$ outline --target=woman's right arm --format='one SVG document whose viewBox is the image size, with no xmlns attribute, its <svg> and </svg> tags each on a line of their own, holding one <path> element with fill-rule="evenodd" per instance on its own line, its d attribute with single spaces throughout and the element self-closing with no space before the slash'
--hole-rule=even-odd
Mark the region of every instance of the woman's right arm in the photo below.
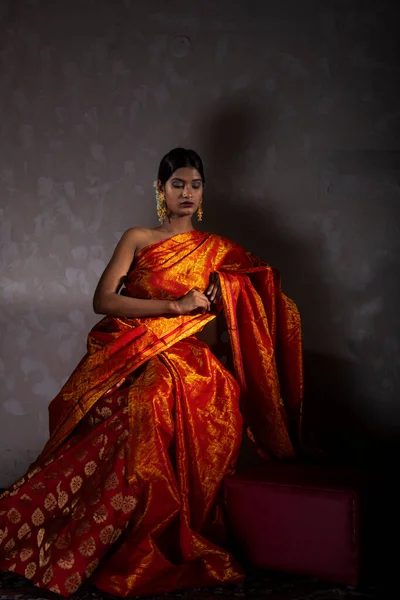
<svg viewBox="0 0 400 600">
<path fill-rule="evenodd" d="M 139 242 L 141 233 L 139 229 L 133 228 L 126 231 L 117 245 L 110 261 L 104 271 L 96 288 L 93 299 L 94 313 L 118 317 L 129 317 L 133 318 L 180 314 L 188 314 L 197 309 L 204 313 L 210 310 L 210 303 L 206 296 L 200 292 L 193 290 L 180 299 L 176 300 L 161 300 L 132 298 L 118 293 L 124 278 L 127 274 Z"/>
</svg>

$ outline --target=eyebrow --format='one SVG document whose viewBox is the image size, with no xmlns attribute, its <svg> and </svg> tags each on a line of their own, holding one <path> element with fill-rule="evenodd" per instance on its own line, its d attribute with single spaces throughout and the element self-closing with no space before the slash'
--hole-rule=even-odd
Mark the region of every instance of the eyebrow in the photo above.
<svg viewBox="0 0 400 600">
<path fill-rule="evenodd" d="M 176 181 L 186 182 L 187 180 L 177 177 L 175 177 L 171 180 Z M 201 182 L 202 180 L 201 178 L 197 178 L 192 180 L 191 179 L 192 183 L 195 182 Z"/>
</svg>

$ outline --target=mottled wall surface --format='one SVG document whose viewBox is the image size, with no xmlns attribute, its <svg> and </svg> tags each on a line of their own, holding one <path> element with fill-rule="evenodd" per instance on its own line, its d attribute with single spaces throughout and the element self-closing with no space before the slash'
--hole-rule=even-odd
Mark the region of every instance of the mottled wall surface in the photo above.
<svg viewBox="0 0 400 600">
<path fill-rule="evenodd" d="M 3 0 L 0 4 L 0 220 L 1 235 L 0 486 L 8 484 L 25 470 L 47 439 L 47 405 L 84 354 L 86 333 L 96 321 L 90 302 L 97 281 L 122 231 L 132 225 L 156 226 L 152 185 L 160 155 L 178 144 L 197 148 L 206 159 L 205 227 L 238 240 L 281 270 L 285 290 L 298 302 L 303 316 L 309 397 L 321 422 L 327 414 L 332 428 L 321 431 L 330 446 L 355 459 L 369 447 L 368 442 L 390 437 L 400 425 L 399 394 L 399 248 L 400 172 L 397 23 L 392 2 L 321 1 L 239 2 L 217 1 L 41 0 Z"/>
</svg>

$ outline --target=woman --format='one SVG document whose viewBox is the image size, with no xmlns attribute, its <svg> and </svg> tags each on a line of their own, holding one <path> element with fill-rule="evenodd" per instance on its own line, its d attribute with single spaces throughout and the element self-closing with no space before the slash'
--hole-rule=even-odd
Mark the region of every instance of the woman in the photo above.
<svg viewBox="0 0 400 600">
<path fill-rule="evenodd" d="M 225 475 L 233 471 L 240 446 L 243 418 L 248 435 L 262 455 L 282 459 L 294 456 L 290 433 L 298 415 L 302 391 L 301 338 L 299 317 L 295 305 L 281 293 L 277 272 L 239 246 L 219 236 L 194 230 L 192 216 L 202 217 L 204 178 L 202 161 L 194 151 L 177 148 L 161 160 L 156 188 L 157 208 L 161 226 L 154 229 L 129 229 L 121 238 L 94 294 L 94 312 L 106 315 L 89 334 L 87 353 L 49 408 L 50 439 L 36 462 L 0 499 L 0 568 L 22 574 L 38 585 L 68 597 L 87 579 L 103 591 L 122 596 L 157 593 L 179 588 L 237 582 L 244 575 L 232 556 L 225 549 L 224 521 L 221 500 L 221 484 Z M 235 377 L 230 373 L 196 335 L 223 310 L 231 340 Z"/>
</svg>

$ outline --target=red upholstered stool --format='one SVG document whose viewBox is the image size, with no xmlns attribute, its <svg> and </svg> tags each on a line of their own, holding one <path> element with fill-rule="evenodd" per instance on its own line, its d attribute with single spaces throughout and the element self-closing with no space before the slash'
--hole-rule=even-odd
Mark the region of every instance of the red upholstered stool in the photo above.
<svg viewBox="0 0 400 600">
<path fill-rule="evenodd" d="M 290 464 L 270 463 L 245 473 L 238 473 L 225 479 L 224 490 L 229 526 L 233 543 L 243 561 L 255 567 L 284 572 L 310 575 L 350 585 L 357 585 L 359 576 L 359 504 L 362 479 L 354 471 Z"/>
</svg>

